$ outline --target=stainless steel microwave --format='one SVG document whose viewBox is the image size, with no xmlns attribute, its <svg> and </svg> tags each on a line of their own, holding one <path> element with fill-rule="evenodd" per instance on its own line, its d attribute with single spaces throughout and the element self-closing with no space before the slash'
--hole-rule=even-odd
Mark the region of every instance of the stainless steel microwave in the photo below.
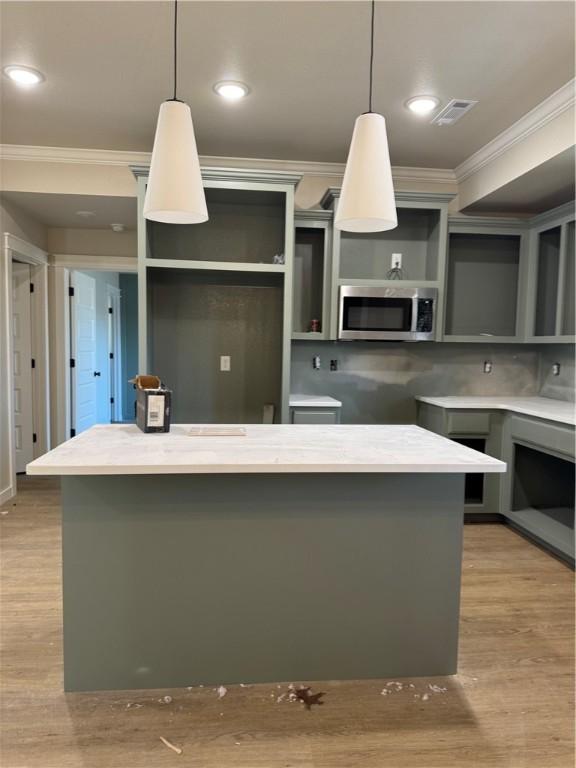
<svg viewBox="0 0 576 768">
<path fill-rule="evenodd" d="M 342 340 L 376 340 L 429 341 L 434 339 L 435 321 L 438 293 L 437 288 L 415 287 L 387 287 L 377 288 L 357 286 L 341 286 L 340 291 L 338 337 Z"/>
</svg>

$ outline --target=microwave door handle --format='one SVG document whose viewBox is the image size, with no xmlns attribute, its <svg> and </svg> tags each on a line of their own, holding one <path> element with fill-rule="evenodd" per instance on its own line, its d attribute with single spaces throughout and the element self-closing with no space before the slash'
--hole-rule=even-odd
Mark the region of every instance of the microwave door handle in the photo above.
<svg viewBox="0 0 576 768">
<path fill-rule="evenodd" d="M 416 333 L 417 328 L 418 312 L 418 297 L 416 294 L 412 299 L 412 309 L 411 330 L 410 328 L 412 334 Z"/>
</svg>

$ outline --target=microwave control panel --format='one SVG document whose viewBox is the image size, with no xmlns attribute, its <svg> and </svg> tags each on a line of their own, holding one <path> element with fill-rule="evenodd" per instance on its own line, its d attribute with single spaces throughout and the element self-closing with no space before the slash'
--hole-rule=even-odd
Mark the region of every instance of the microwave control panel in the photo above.
<svg viewBox="0 0 576 768">
<path fill-rule="evenodd" d="M 416 331 L 420 333 L 431 333 L 433 329 L 433 323 L 434 299 L 418 299 L 417 301 Z"/>
</svg>

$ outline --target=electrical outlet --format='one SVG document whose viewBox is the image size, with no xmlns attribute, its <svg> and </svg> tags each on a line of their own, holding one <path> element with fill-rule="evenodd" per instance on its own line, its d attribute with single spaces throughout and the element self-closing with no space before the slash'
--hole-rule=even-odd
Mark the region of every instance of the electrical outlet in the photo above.
<svg viewBox="0 0 576 768">
<path fill-rule="evenodd" d="M 330 361 L 330 371 L 337 371 L 338 369 L 338 361 L 337 359 L 333 359 L 331 360 Z"/>
<path fill-rule="evenodd" d="M 401 269 L 402 267 L 402 254 L 400 253 L 393 253 L 391 259 L 391 268 L 394 269 Z"/>
<path fill-rule="evenodd" d="M 556 376 L 560 375 L 561 367 L 560 363 L 553 363 L 552 368 L 552 373 L 555 377 Z"/>
<path fill-rule="evenodd" d="M 483 368 L 483 372 L 487 374 L 493 373 L 492 372 L 493 366 L 492 362 L 488 361 L 484 361 Z"/>
<path fill-rule="evenodd" d="M 312 360 L 312 366 L 314 370 L 319 370 L 321 367 L 321 358 L 318 356 L 314 356 Z"/>
<path fill-rule="evenodd" d="M 230 356 L 226 356 L 222 355 L 224 356 L 220 356 L 220 371 L 223 372 L 229 372 L 231 369 L 231 360 Z"/>
</svg>

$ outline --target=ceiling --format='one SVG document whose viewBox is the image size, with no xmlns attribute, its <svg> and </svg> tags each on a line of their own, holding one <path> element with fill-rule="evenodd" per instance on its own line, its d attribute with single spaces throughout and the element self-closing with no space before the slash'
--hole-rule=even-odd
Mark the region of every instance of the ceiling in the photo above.
<svg viewBox="0 0 576 768">
<path fill-rule="evenodd" d="M 367 109 L 369 4 L 365 2 L 181 2 L 179 96 L 192 105 L 199 152 L 208 155 L 344 162 L 355 116 Z M 387 117 L 393 165 L 452 169 L 574 76 L 574 6 L 573 2 L 378 2 L 376 12 L 375 88 L 374 107 Z M 46 83 L 27 91 L 2 78 L 1 138 L 3 143 L 145 151 L 151 150 L 158 104 L 171 96 L 171 2 L 1 2 L 1 64 L 27 64 L 45 73 Z M 480 103 L 455 126 L 442 129 L 414 116 L 403 107 L 407 98 L 420 94 L 436 95 L 443 105 L 452 98 L 476 99 Z M 213 94 L 212 85 L 222 79 L 242 80 L 249 84 L 253 92 L 242 102 L 231 105 Z"/>
<path fill-rule="evenodd" d="M 15 205 L 38 222 L 48 227 L 57 227 L 79 229 L 107 229 L 113 223 L 122 224 L 126 230 L 136 230 L 137 214 L 137 203 L 136 198 L 101 196 L 22 192 L 3 192 L 0 196 L 0 200 L 11 211 L 11 204 Z M 86 217 L 79 216 L 76 211 L 91 211 L 93 215 Z"/>
<path fill-rule="evenodd" d="M 575 147 L 571 147 L 508 184 L 503 186 L 466 209 L 465 213 L 487 213 L 496 211 L 500 213 L 537 214 L 575 199 L 575 170 L 576 156 Z"/>
</svg>

